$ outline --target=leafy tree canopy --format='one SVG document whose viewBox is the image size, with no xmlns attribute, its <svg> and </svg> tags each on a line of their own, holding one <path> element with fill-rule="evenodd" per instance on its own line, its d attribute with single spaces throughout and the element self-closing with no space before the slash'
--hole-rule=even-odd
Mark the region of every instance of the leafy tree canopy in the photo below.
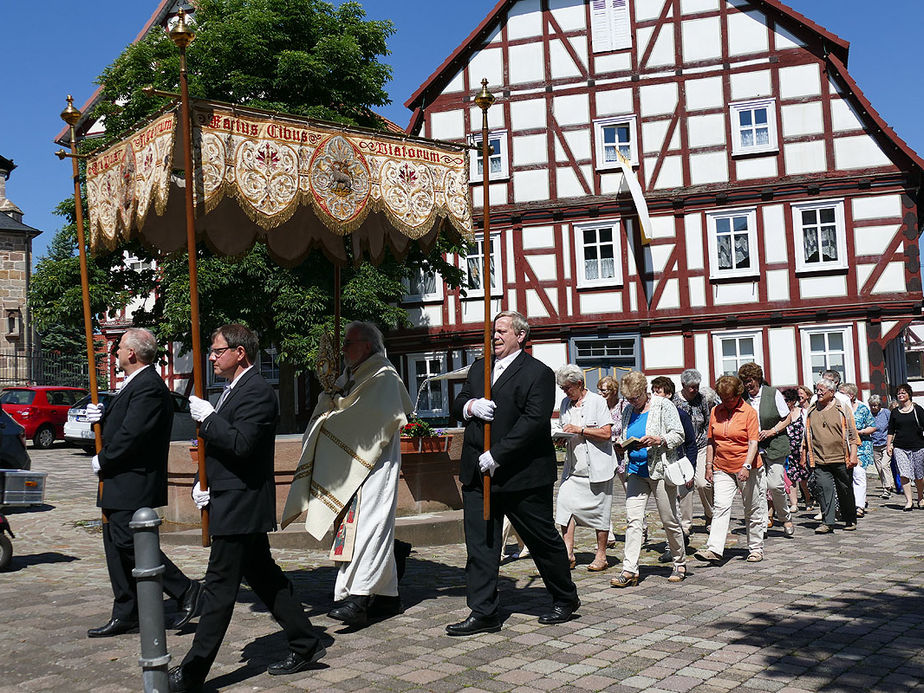
<svg viewBox="0 0 924 693">
<path fill-rule="evenodd" d="M 320 0 L 196 0 L 196 38 L 186 52 L 191 96 L 293 113 L 304 116 L 378 128 L 384 125 L 371 109 L 390 103 L 385 87 L 392 69 L 379 60 L 388 54 L 386 41 L 395 29 L 390 21 L 368 21 L 359 2 L 346 2 L 336 7 Z M 322 329 L 332 324 L 332 266 L 317 252 L 298 267 L 286 270 L 273 264 L 264 246 L 258 245 L 244 257 L 232 260 L 213 256 L 206 248 L 198 251 L 198 273 L 202 334 L 225 322 L 241 321 L 261 331 L 263 343 L 276 345 L 281 360 L 301 371 L 310 368 Z M 105 118 L 106 137 L 88 143 L 96 148 L 107 145 L 170 102 L 140 92 L 147 84 L 166 91 L 178 92 L 179 56 L 167 33 L 155 29 L 140 41 L 129 46 L 99 77 L 103 96 L 93 115 Z M 344 320 L 369 319 L 388 329 L 408 324 L 405 311 L 395 305 L 404 293 L 402 280 L 421 270 L 438 273 L 454 287 L 461 283 L 462 271 L 443 260 L 442 253 L 465 250 L 442 239 L 427 257 L 415 247 L 404 264 L 389 257 L 376 269 L 365 264 L 343 270 L 342 309 Z M 46 341 L 61 324 L 81 334 L 79 276 L 74 274 L 76 245 L 72 224 L 64 227 L 37 268 L 31 295 L 36 322 Z M 150 326 L 161 338 L 189 343 L 189 278 L 185 253 L 158 259 L 160 270 L 154 306 L 134 313 L 134 324 Z M 94 257 L 91 263 L 92 303 L 95 311 L 123 306 L 134 296 L 145 296 L 156 288 L 154 274 L 125 271 L 120 252 Z M 59 213 L 73 220 L 73 199 L 60 206 Z M 143 247 L 129 249 L 141 258 L 151 257 Z"/>
</svg>

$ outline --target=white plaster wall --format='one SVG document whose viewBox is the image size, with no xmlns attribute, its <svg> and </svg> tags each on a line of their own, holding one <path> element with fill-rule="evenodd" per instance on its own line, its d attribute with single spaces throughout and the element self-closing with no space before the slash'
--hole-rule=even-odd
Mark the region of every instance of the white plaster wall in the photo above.
<svg viewBox="0 0 924 693">
<path fill-rule="evenodd" d="M 529 44 L 509 46 L 509 62 L 508 66 L 510 81 L 512 85 L 543 81 L 545 77 L 544 64 L 544 52 L 542 43 L 537 42 Z"/>
<path fill-rule="evenodd" d="M 671 0 L 644 0 L 635 4 L 635 18 L 637 22 L 657 19 L 660 15 L 663 9 L 665 2 L 671 2 Z"/>
<path fill-rule="evenodd" d="M 458 72 L 449 82 L 442 92 L 444 93 L 452 93 L 464 91 L 464 69 Z"/>
<path fill-rule="evenodd" d="M 602 117 L 613 115 L 631 114 L 634 110 L 633 103 L 633 95 L 631 89 L 611 89 L 606 91 L 599 91 L 595 93 L 597 115 Z"/>
<path fill-rule="evenodd" d="M 615 52 L 617 53 L 601 54 L 595 55 L 594 59 L 596 74 L 601 74 L 609 72 L 620 72 L 629 70 L 632 66 L 630 51 Z"/>
<path fill-rule="evenodd" d="M 674 238 L 675 234 L 675 224 L 673 216 L 655 216 L 651 218 L 650 238 L 654 239 L 669 238 Z"/>
<path fill-rule="evenodd" d="M 581 75 L 580 70 L 567 50 L 560 40 L 556 39 L 550 39 L 549 46 L 551 73 L 553 79 L 575 78 Z"/>
<path fill-rule="evenodd" d="M 546 102 L 543 98 L 534 100 L 520 101 L 515 101 L 510 104 L 511 120 L 512 127 L 516 130 L 524 130 L 540 128 L 546 128 L 547 124 L 547 117 Z"/>
<path fill-rule="evenodd" d="M 671 65 L 675 64 L 675 50 L 672 27 L 668 25 L 660 31 L 653 48 L 648 63 L 648 67 L 655 67 Z M 640 53 L 645 51 L 640 47 L 648 43 L 648 38 L 643 45 L 641 38 L 639 38 Z M 649 28 L 648 33 L 652 32 Z"/>
<path fill-rule="evenodd" d="M 653 246 L 648 247 L 651 260 L 651 268 L 657 276 L 663 273 L 670 255 L 673 250 L 673 245 L 663 245 Z"/>
<path fill-rule="evenodd" d="M 600 193 L 605 195 L 608 194 L 617 194 L 621 189 L 625 190 L 625 186 L 622 185 L 623 179 L 623 175 L 621 171 L 606 173 L 600 173 Z"/>
<path fill-rule="evenodd" d="M 859 357 L 859 363 L 858 365 L 859 371 L 858 381 L 868 381 L 870 376 L 869 358 L 867 332 L 867 324 L 861 321 L 857 321 L 856 326 L 858 343 L 861 347 L 858 349 Z M 868 390 L 864 390 L 864 402 L 868 396 Z"/>
<path fill-rule="evenodd" d="M 664 158 L 658 178 L 654 186 L 657 189 L 665 189 L 683 186 L 682 158 L 679 156 L 669 156 Z M 652 167 L 648 169 L 653 172 L 653 162 L 648 166 Z"/>
<path fill-rule="evenodd" d="M 769 270 L 765 272 L 766 278 L 768 301 L 788 301 L 790 298 L 789 284 L 790 270 Z"/>
<path fill-rule="evenodd" d="M 539 360 L 553 370 L 553 371 L 568 363 L 568 352 L 566 343 L 534 343 L 532 345 L 532 353 L 533 357 Z M 556 392 L 556 402 L 560 402 L 560 398 L 558 398 Z"/>
<path fill-rule="evenodd" d="M 505 109 L 496 107 L 490 109 L 488 113 L 488 124 L 490 129 L 495 130 L 506 129 L 505 120 Z M 474 107 L 470 109 L 470 122 L 475 130 L 480 131 L 483 118 L 483 113 L 479 108 Z M 478 84 L 480 89 L 480 78 Z"/>
<path fill-rule="evenodd" d="M 660 121 L 646 122 L 642 124 L 642 149 L 645 154 L 656 154 L 660 152 L 663 145 L 666 134 L 670 124 L 670 120 L 658 120 Z"/>
<path fill-rule="evenodd" d="M 693 185 L 717 182 L 728 182 L 728 160 L 725 152 L 708 152 L 710 153 L 691 154 L 689 158 L 691 177 L 691 181 Z"/>
<path fill-rule="evenodd" d="M 438 305 L 434 306 L 427 306 L 407 307 L 408 320 L 415 326 L 442 326 L 442 307 Z"/>
<path fill-rule="evenodd" d="M 718 17 L 710 17 L 701 19 L 683 20 L 681 28 L 682 56 L 685 63 L 717 59 L 721 57 L 721 24 Z"/>
<path fill-rule="evenodd" d="M 796 352 L 796 337 L 794 328 L 789 327 L 785 328 L 772 328 L 768 330 L 768 341 L 770 360 L 770 381 L 777 387 L 788 384 L 797 384 L 801 380 L 797 371 Z"/>
<path fill-rule="evenodd" d="M 540 0 L 520 0 L 509 9 L 507 21 L 507 31 L 509 40 L 538 36 L 542 36 L 542 21 Z"/>
<path fill-rule="evenodd" d="M 528 288 L 525 291 L 526 305 L 527 311 L 526 315 L 531 319 L 549 318 L 549 313 L 539 297 L 537 290 Z"/>
<path fill-rule="evenodd" d="M 586 123 L 590 123 L 589 112 L 589 102 L 587 94 L 576 94 L 572 95 L 553 97 L 553 112 L 557 121 L 561 125 L 569 125 Z"/>
<path fill-rule="evenodd" d="M 564 198 L 567 197 L 578 197 L 586 194 L 576 173 L 572 167 L 557 167 L 555 171 L 558 197 Z"/>
<path fill-rule="evenodd" d="M 764 259 L 766 263 L 788 262 L 786 238 L 786 230 L 783 205 L 767 205 L 762 208 L 764 239 Z"/>
<path fill-rule="evenodd" d="M 681 13 L 684 15 L 694 14 L 718 10 L 719 6 L 719 0 L 681 0 Z"/>
<path fill-rule="evenodd" d="M 689 277 L 688 280 L 689 301 L 691 308 L 698 308 L 705 307 L 706 303 L 705 282 L 705 277 Z"/>
<path fill-rule="evenodd" d="M 641 109 L 642 115 L 648 117 L 663 114 L 672 114 L 677 106 L 677 83 L 672 82 L 662 84 L 642 86 L 640 90 Z"/>
<path fill-rule="evenodd" d="M 679 282 L 678 278 L 671 278 L 664 281 L 664 288 L 659 302 L 657 308 L 663 310 L 676 309 L 680 307 Z"/>
<path fill-rule="evenodd" d="M 549 179 L 548 172 L 544 170 L 536 170 L 532 171 L 518 171 L 513 175 L 514 198 L 515 202 L 523 202 L 541 200 L 547 200 L 549 197 Z"/>
<path fill-rule="evenodd" d="M 899 195 L 876 195 L 874 196 L 853 198 L 850 203 L 852 212 L 852 219 L 857 220 L 901 218 L 901 199 Z"/>
<path fill-rule="evenodd" d="M 554 281 L 556 277 L 556 263 L 554 255 L 528 255 L 523 256 L 536 276 L 538 281 Z"/>
<path fill-rule="evenodd" d="M 584 316 L 598 314 L 617 312 L 621 309 L 621 298 L 619 292 L 595 292 L 591 293 L 579 293 L 578 298 L 580 315 Z"/>
<path fill-rule="evenodd" d="M 853 169 L 880 166 L 886 166 L 892 163 L 875 141 L 868 135 L 844 137 L 835 138 L 834 143 L 835 164 L 838 169 Z"/>
<path fill-rule="evenodd" d="M 836 98 L 831 101 L 832 128 L 836 132 L 862 129 L 863 125 L 853 107 L 845 99 Z"/>
<path fill-rule="evenodd" d="M 759 300 L 758 285 L 756 282 L 737 282 L 733 283 L 713 284 L 713 302 L 717 305 L 731 305 L 749 303 L 754 303 Z"/>
<path fill-rule="evenodd" d="M 480 84 L 482 79 L 487 79 L 490 85 L 497 86 L 503 84 L 502 53 L 501 48 L 487 48 L 475 53 L 469 61 L 469 81 L 471 85 Z"/>
<path fill-rule="evenodd" d="M 574 31 L 586 28 L 586 17 L 584 4 L 582 0 L 549 0 L 549 8 L 553 16 L 563 31 Z"/>
<path fill-rule="evenodd" d="M 793 34 L 784 28 L 782 28 L 777 25 L 775 32 L 775 46 L 777 50 L 785 50 L 800 47 L 804 45 L 804 42 Z"/>
<path fill-rule="evenodd" d="M 780 95 L 783 99 L 808 96 L 816 96 L 821 94 L 821 83 L 819 67 L 816 63 L 811 64 L 785 67 L 779 69 L 780 89 Z"/>
<path fill-rule="evenodd" d="M 710 376 L 712 371 L 709 360 L 711 351 L 710 346 L 710 338 L 708 334 L 696 333 L 694 337 L 695 367 L 703 377 L 705 383 L 709 384 L 713 380 Z"/>
<path fill-rule="evenodd" d="M 708 114 L 710 115 L 691 116 L 687 117 L 688 138 L 689 146 L 693 148 L 702 147 L 724 145 L 726 141 L 725 130 L 725 114 Z"/>
<path fill-rule="evenodd" d="M 689 214 L 684 217 L 684 238 L 687 254 L 687 268 L 690 270 L 700 270 L 704 268 L 704 260 L 705 256 L 703 246 L 703 221 L 702 214 L 698 213 Z"/>
<path fill-rule="evenodd" d="M 547 143 L 547 138 L 545 134 L 532 135 L 515 137 L 512 138 L 512 144 L 513 164 L 516 166 L 547 163 L 548 154 Z"/>
<path fill-rule="evenodd" d="M 729 13 L 728 18 L 729 52 L 732 55 L 741 55 L 753 53 L 764 52 L 769 49 L 769 41 L 766 23 L 766 17 L 760 12 L 745 12 L 743 13 Z"/>
<path fill-rule="evenodd" d="M 684 89 L 688 111 L 715 108 L 723 106 L 722 77 L 710 77 L 708 78 L 686 80 Z"/>
<path fill-rule="evenodd" d="M 824 140 L 784 144 L 784 162 L 787 175 L 794 175 L 824 171 L 826 167 L 826 149 Z"/>
<path fill-rule="evenodd" d="M 802 299 L 833 297 L 843 297 L 847 292 L 847 283 L 846 276 L 842 275 L 836 275 L 832 276 L 822 276 L 800 277 L 799 282 L 800 295 Z"/>
<path fill-rule="evenodd" d="M 763 157 L 746 158 L 742 158 L 735 160 L 735 168 L 738 179 L 743 180 L 751 180 L 755 179 L 776 177 L 778 174 L 777 158 L 773 156 L 761 156 Z"/>
<path fill-rule="evenodd" d="M 589 160 L 591 157 L 591 138 L 592 130 L 590 128 L 582 130 L 564 132 L 564 138 L 568 145 L 574 157 L 577 161 Z"/>
<path fill-rule="evenodd" d="M 884 253 L 901 226 L 895 223 L 890 225 L 883 225 L 858 227 L 854 228 L 854 251 L 857 256 L 869 255 L 874 256 L 880 256 Z"/>
<path fill-rule="evenodd" d="M 461 109 L 441 112 L 433 112 L 429 114 L 430 122 L 430 137 L 434 139 L 441 139 L 450 140 L 465 138 L 464 113 Z"/>
<path fill-rule="evenodd" d="M 668 336 L 642 337 L 643 369 L 664 368 L 683 368 L 683 335 L 672 335 Z"/>
<path fill-rule="evenodd" d="M 817 102 L 781 106 L 782 128 L 784 137 L 800 136 L 820 133 L 824 133 L 824 124 L 822 112 L 822 104 Z"/>
<path fill-rule="evenodd" d="M 533 226 L 522 229 L 522 245 L 524 250 L 538 249 L 543 248 L 553 248 L 555 245 L 555 230 L 553 226 Z"/>
<path fill-rule="evenodd" d="M 872 290 L 872 294 L 894 293 L 906 291 L 905 283 L 904 266 L 902 262 L 893 262 L 888 264 Z"/>
<path fill-rule="evenodd" d="M 756 71 L 732 73 L 729 77 L 732 101 L 738 101 L 772 95 L 771 74 L 770 70 L 758 70 Z"/>
<path fill-rule="evenodd" d="M 507 183 L 489 183 L 490 193 L 490 201 L 491 205 L 500 205 L 507 204 Z M 473 207 L 480 209 L 483 205 L 483 188 L 481 184 L 471 185 Z"/>
</svg>

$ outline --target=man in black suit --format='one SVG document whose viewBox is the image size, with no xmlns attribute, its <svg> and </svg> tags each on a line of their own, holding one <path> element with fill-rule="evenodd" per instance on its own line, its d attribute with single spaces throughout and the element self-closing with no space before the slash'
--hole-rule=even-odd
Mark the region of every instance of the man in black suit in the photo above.
<svg viewBox="0 0 924 693">
<path fill-rule="evenodd" d="M 209 488 L 203 492 L 196 481 L 192 495 L 198 507 L 210 507 L 209 524 L 211 548 L 205 580 L 202 612 L 191 648 L 180 665 L 169 671 L 170 692 L 196 690 L 202 685 L 215 658 L 233 614 L 242 577 L 282 627 L 291 650 L 284 659 L 267 667 L 270 675 L 289 674 L 308 669 L 326 654 L 308 619 L 292 585 L 271 556 L 267 533 L 276 529 L 274 471 L 275 432 L 278 421 L 277 397 L 254 365 L 258 352 L 258 341 L 253 332 L 241 325 L 230 323 L 213 332 L 209 357 L 215 374 L 229 381 L 216 406 L 196 397 L 190 397 L 191 416 L 200 423 L 200 435 L 204 441 Z"/>
<path fill-rule="evenodd" d="M 464 509 L 464 527 L 468 557 L 466 566 L 467 602 L 472 614 L 463 621 L 446 627 L 448 635 L 459 636 L 500 630 L 497 587 L 503 517 L 507 516 L 526 545 L 553 600 L 553 609 L 538 619 L 543 624 L 567 622 L 581 605 L 571 576 L 567 550 L 553 522 L 553 487 L 558 474 L 550 422 L 554 407 L 555 387 L 553 371 L 521 349 L 529 336 L 529 324 L 518 312 L 504 311 L 494 318 L 493 382 L 490 400 L 484 398 L 485 358 L 473 362 L 464 386 L 452 406 L 452 416 L 466 422 L 460 470 Z M 484 501 L 482 480 L 484 472 L 491 475 L 490 520 L 483 520 Z M 490 422 L 491 450 L 484 452 L 484 422 Z"/>
<path fill-rule="evenodd" d="M 133 531 L 128 526 L 135 511 L 143 507 L 158 507 L 167 505 L 167 462 L 174 409 L 169 391 L 151 364 L 158 353 L 156 339 L 148 330 L 133 327 L 124 333 L 117 348 L 118 362 L 126 377 L 119 391 L 106 407 L 89 404 L 86 417 L 93 423 L 102 422 L 102 448 L 91 462 L 103 484 L 97 502 L 107 520 L 103 525 L 103 544 L 114 598 L 110 622 L 87 631 L 90 638 L 108 637 L 136 630 L 138 623 L 136 583 L 132 575 L 134 564 Z M 179 601 L 179 615 L 172 627 L 183 627 L 195 614 L 201 591 L 201 585 L 187 577 L 162 553 L 164 591 Z"/>
</svg>

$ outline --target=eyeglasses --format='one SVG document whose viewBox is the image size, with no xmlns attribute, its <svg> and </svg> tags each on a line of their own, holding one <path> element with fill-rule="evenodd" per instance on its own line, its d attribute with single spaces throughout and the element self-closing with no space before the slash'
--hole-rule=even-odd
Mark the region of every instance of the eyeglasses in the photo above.
<svg viewBox="0 0 924 693">
<path fill-rule="evenodd" d="M 370 340 L 364 339 L 360 339 L 352 340 L 346 339 L 343 343 L 344 348 L 345 348 L 353 344 L 368 342 Z"/>
<path fill-rule="evenodd" d="M 232 348 L 229 346 L 225 346 L 227 347 L 210 348 L 208 352 L 208 356 L 213 356 L 220 357 L 223 353 Z"/>
</svg>

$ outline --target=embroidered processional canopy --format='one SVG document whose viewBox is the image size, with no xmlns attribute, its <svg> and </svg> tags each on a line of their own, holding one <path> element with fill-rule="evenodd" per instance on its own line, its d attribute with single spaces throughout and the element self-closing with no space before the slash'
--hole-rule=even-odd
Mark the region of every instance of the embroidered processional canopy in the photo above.
<svg viewBox="0 0 924 693">
<path fill-rule="evenodd" d="M 469 242 L 473 242 L 467 149 L 463 146 L 324 122 L 215 102 L 193 101 L 192 112 L 195 225 L 197 237 L 220 255 L 235 256 L 245 253 L 258 239 L 265 242 L 276 261 L 289 266 L 299 263 L 313 248 L 320 247 L 330 258 L 342 262 L 347 260 L 342 237 L 350 233 L 356 259 L 365 251 L 373 263 L 381 259 L 386 242 L 400 258 L 413 239 L 428 249 L 441 231 L 453 231 Z M 138 131 L 87 161 L 90 249 L 114 248 L 120 241 L 136 237 L 166 254 L 186 247 L 182 144 L 178 106 L 161 114 Z"/>
</svg>

